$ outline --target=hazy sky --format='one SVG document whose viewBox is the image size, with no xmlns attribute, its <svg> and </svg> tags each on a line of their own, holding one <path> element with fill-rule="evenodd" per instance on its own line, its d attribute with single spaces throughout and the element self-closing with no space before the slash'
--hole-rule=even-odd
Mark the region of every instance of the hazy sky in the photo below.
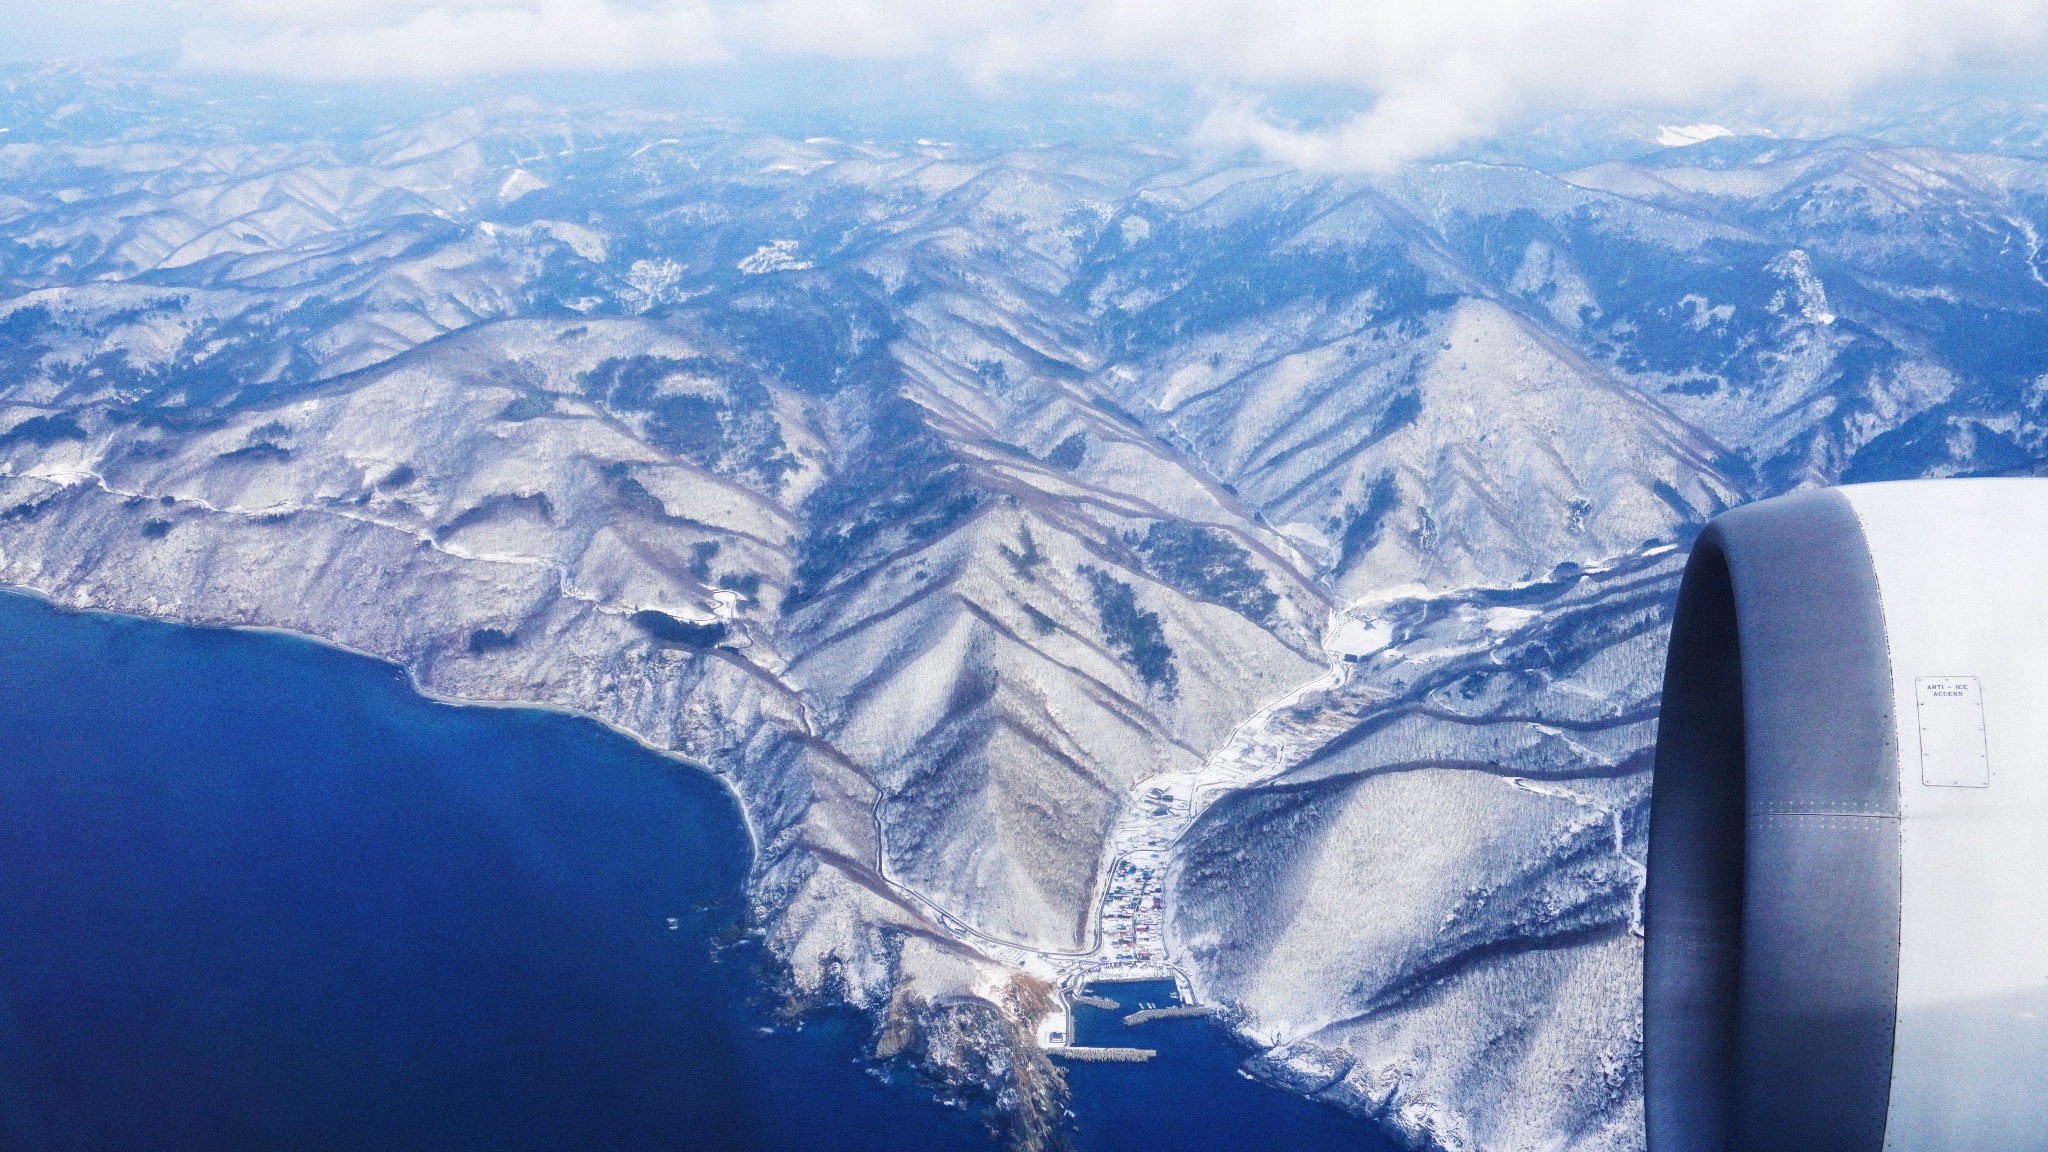
<svg viewBox="0 0 2048 1152">
<path fill-rule="evenodd" d="M 1454 147 L 1535 112 L 1567 107 L 1683 106 L 1747 98 L 1790 106 L 1849 98 L 1873 85 L 2042 69 L 2048 62 L 2048 0 L 1177 0 L 447 0 L 0 0 L 12 58 L 170 51 L 189 69 L 326 80 L 431 79 L 538 72 L 598 72 L 686 68 L 714 62 L 807 58 L 938 61 L 992 91 L 1009 80 L 1125 68 L 1195 84 L 1211 105 L 1203 135 L 1220 144 L 1254 144 L 1274 157 L 1312 168 L 1378 168 Z M 1304 86 L 1355 94 L 1355 113 L 1306 132 L 1280 123 L 1265 108 L 1271 92 Z"/>
</svg>

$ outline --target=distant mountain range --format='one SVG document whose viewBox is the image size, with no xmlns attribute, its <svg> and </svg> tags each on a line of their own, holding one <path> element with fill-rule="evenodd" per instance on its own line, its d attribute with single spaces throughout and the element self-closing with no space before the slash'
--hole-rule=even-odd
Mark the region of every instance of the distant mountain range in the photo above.
<svg viewBox="0 0 2048 1152">
<path fill-rule="evenodd" d="M 2048 436 L 2047 116 L 2021 108 L 1936 109 L 1913 123 L 1956 146 L 1733 135 L 1560 170 L 1467 159 L 1367 180 L 1194 159 L 1150 140 L 1023 148 L 784 139 L 707 117 L 631 105 L 561 107 L 511 98 L 390 124 L 209 103 L 192 83 L 77 67 L 15 70 L 0 112 L 0 580 L 70 605 L 207 623 L 287 628 L 396 661 L 435 696 L 573 708 L 708 766 L 739 795 L 758 846 L 751 911 L 795 1003 L 851 1003 L 876 1020 L 878 1050 L 983 1103 L 1017 1146 L 1059 1144 L 1061 1083 L 1035 1036 L 1082 966 L 1173 971 L 1261 1053 L 1250 1069 L 1437 1149 L 1640 1146 L 1637 904 L 1663 635 L 1685 541 L 1717 510 L 1799 486 L 1903 477 L 2037 472 Z M 1163 779 L 1192 782 L 1155 869 L 1164 954 L 1119 959 L 1103 906 L 1120 825 Z"/>
</svg>

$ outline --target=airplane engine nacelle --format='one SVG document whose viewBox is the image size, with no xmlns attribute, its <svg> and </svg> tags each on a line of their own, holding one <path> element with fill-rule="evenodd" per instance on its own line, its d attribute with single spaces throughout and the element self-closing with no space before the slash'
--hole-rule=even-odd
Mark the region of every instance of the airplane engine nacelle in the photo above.
<svg viewBox="0 0 2048 1152">
<path fill-rule="evenodd" d="M 1683 578 L 1666 672 L 1651 811 L 1644 1000 L 1646 1106 L 1650 1152 L 2004 1152 L 2048 1148 L 2048 479 L 1895 482 L 1802 492 L 1725 512 L 1700 535 Z"/>
</svg>

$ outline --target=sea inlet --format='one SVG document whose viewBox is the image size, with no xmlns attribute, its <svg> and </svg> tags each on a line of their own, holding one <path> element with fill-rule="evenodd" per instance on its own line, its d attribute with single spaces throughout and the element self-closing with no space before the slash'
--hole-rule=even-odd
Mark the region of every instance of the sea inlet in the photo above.
<svg viewBox="0 0 2048 1152">
<path fill-rule="evenodd" d="M 287 637 L 65 612 L 28 597 L 0 592 L 0 1146 L 15 1152 L 516 1152 L 549 1150 L 801 1152 L 994 1149 L 977 1117 L 937 1105 L 906 1076 L 860 1059 L 869 1038 L 846 1012 L 777 1025 L 761 1007 L 754 949 L 739 929 L 749 845 L 735 803 L 713 779 L 588 721 L 535 710 L 458 708 L 422 699 L 395 667 Z M 1162 1053 L 1151 1065 L 1071 1067 L 1075 1144 L 1085 1151 L 1385 1149 L 1366 1123 L 1243 1079 L 1230 1041 L 1203 1019 L 1161 1019 L 1132 1028 L 1087 1017 L 1077 1030 L 1111 1029 Z"/>
</svg>

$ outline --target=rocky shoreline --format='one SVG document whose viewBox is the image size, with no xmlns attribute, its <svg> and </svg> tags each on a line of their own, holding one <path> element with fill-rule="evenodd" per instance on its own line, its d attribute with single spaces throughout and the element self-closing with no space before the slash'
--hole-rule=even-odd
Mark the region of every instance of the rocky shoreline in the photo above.
<svg viewBox="0 0 2048 1152">
<path fill-rule="evenodd" d="M 390 661 L 436 699 L 580 713 L 712 772 L 737 796 L 755 848 L 747 914 L 788 1004 L 849 1006 L 873 1020 L 877 1056 L 912 1063 L 937 1094 L 986 1109 L 1016 1148 L 1057 1145 L 1063 1080 L 1035 1038 L 1094 959 L 1172 978 L 1254 1049 L 1258 1077 L 1369 1117 L 1417 1147 L 1633 1150 L 1641 1101 L 1631 975 L 1658 653 L 1681 543 L 1719 508 L 1802 484 L 2034 468 L 2048 431 L 2037 375 L 1983 361 L 2042 316 L 2027 245 L 1974 245 L 1952 220 L 2033 220 L 2048 162 L 1851 140 L 1773 142 L 1768 158 L 1708 150 L 1564 172 L 1475 160 L 1354 179 L 1231 164 L 1128 140 L 1026 148 L 788 139 L 672 109 L 495 101 L 401 124 L 334 124 L 332 138 L 159 76 L 67 66 L 15 74 L 0 235 L 0 580 L 67 606 L 217 626 L 283 629 Z"/>
</svg>

